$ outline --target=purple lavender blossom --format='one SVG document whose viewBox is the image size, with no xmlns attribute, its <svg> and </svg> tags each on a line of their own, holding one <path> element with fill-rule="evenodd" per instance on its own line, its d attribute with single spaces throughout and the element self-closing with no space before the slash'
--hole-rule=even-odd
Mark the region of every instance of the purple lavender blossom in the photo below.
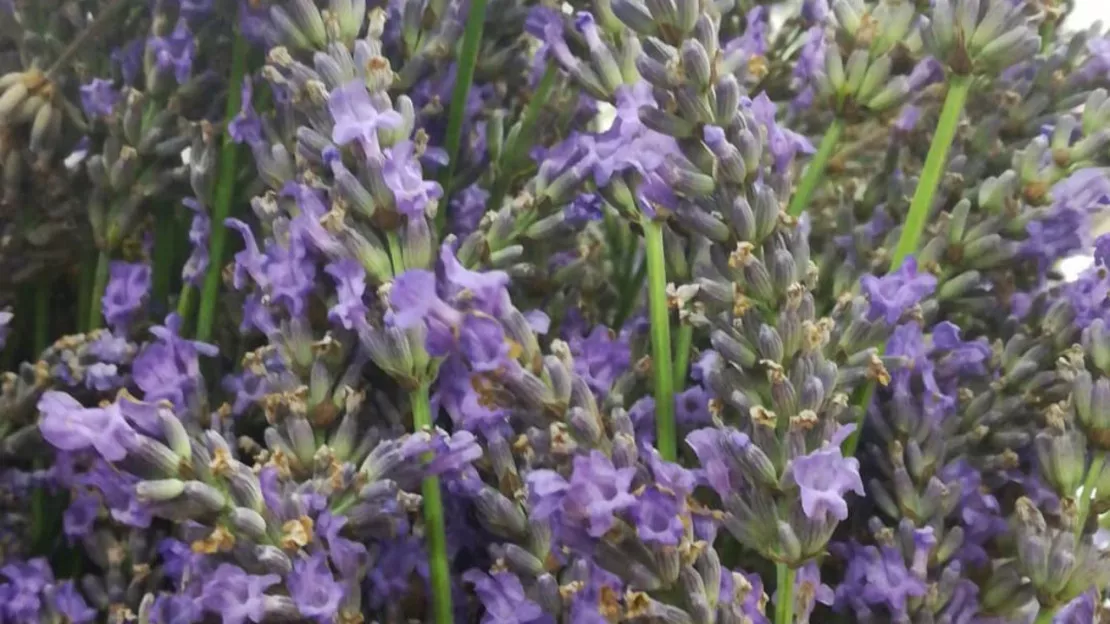
<svg viewBox="0 0 1110 624">
<path fill-rule="evenodd" d="M 374 568 L 369 571 L 367 579 L 370 588 L 369 605 L 375 608 L 401 599 L 407 595 L 414 575 L 424 579 L 428 579 L 427 555 L 423 547 L 423 541 L 410 535 L 382 543 Z"/>
<path fill-rule="evenodd" d="M 768 49 L 768 34 L 770 30 L 770 13 L 767 7 L 758 5 L 748 11 L 745 17 L 746 27 L 744 33 L 726 44 L 724 49 L 726 53 L 741 52 L 745 58 L 755 56 L 764 56 Z"/>
<path fill-rule="evenodd" d="M 121 96 L 110 80 L 96 78 L 80 88 L 80 92 L 82 108 L 86 115 L 91 118 L 98 117 L 106 117 L 111 115 Z"/>
<path fill-rule="evenodd" d="M 357 140 L 366 156 L 379 156 L 381 152 L 378 136 L 378 130 L 398 128 L 403 122 L 401 115 L 393 110 L 379 111 L 371 101 L 369 92 L 361 79 L 346 84 L 331 93 L 327 103 L 335 124 L 331 138 L 338 145 L 343 146 Z"/>
<path fill-rule="evenodd" d="M 1091 55 L 1078 71 L 1078 75 L 1086 81 L 1103 80 L 1110 79 L 1110 37 L 1091 37 L 1087 42 L 1087 50 Z"/>
<path fill-rule="evenodd" d="M 337 302 L 329 311 L 329 320 L 349 330 L 357 330 L 365 325 L 368 309 L 363 302 L 363 297 L 366 287 L 365 279 L 366 275 L 363 266 L 353 259 L 343 259 L 328 265 L 324 271 L 336 281 Z"/>
<path fill-rule="evenodd" d="M 597 221 L 602 219 L 603 215 L 601 199 L 597 194 L 587 193 L 578 196 L 564 208 L 564 216 L 567 224 L 572 227 L 580 227 L 591 221 Z"/>
<path fill-rule="evenodd" d="M 149 527 L 151 520 L 151 512 L 138 499 L 135 492 L 135 487 L 139 479 L 131 474 L 121 471 L 103 459 L 99 458 L 84 473 L 67 479 L 59 479 L 63 483 L 70 481 L 72 485 L 89 488 L 100 495 L 103 505 L 107 507 L 113 520 L 125 526 L 140 528 Z"/>
<path fill-rule="evenodd" d="M 518 577 L 510 572 L 502 571 L 489 575 L 479 570 L 470 570 L 462 575 L 463 581 L 472 584 L 486 611 L 481 620 L 482 624 L 523 624 L 553 621 L 551 617 L 544 614 L 539 605 L 528 598 Z"/>
<path fill-rule="evenodd" d="M 909 599 L 923 597 L 927 590 L 926 582 L 907 567 L 900 548 L 892 546 L 863 546 L 856 544 L 848 544 L 834 549 L 848 562 L 844 580 L 836 589 L 836 603 L 838 608 L 849 608 L 865 613 L 878 606 L 886 607 L 894 617 L 906 615 L 906 604 Z"/>
<path fill-rule="evenodd" d="M 830 13 L 828 0 L 803 0 L 800 12 L 802 18 L 808 22 L 815 23 L 820 23 L 825 21 Z"/>
<path fill-rule="evenodd" d="M 921 114 L 921 108 L 908 104 L 903 107 L 893 123 L 893 128 L 899 132 L 905 134 L 912 132 L 916 127 L 920 120 Z"/>
<path fill-rule="evenodd" d="M 1096 264 L 1106 267 L 1110 267 L 1110 234 L 1104 234 L 1096 239 L 1095 246 L 1094 256 Z"/>
<path fill-rule="evenodd" d="M 770 620 L 766 616 L 764 607 L 766 596 L 762 580 L 758 574 L 722 569 L 719 595 L 721 603 L 735 615 L 735 619 L 739 621 L 749 621 L 753 624 L 770 624 Z"/>
<path fill-rule="evenodd" d="M 1091 219 L 1092 214 L 1110 204 L 1110 179 L 1098 168 L 1083 168 L 1055 184 L 1050 191 L 1052 202 L 1050 209 L 1042 218 L 1030 221 L 1026 227 L 1028 238 L 1022 243 L 1021 252 L 1025 256 L 1035 258 L 1042 267 L 1046 268 L 1058 260 L 1079 250 L 1085 250 L 1090 245 Z"/>
<path fill-rule="evenodd" d="M 209 263 L 208 241 L 211 231 L 211 222 L 204 205 L 198 200 L 191 198 L 186 198 L 181 202 L 194 213 L 188 234 L 188 240 L 191 248 L 191 252 L 182 269 L 182 279 L 186 282 L 195 286 L 199 286 L 207 270 Z"/>
<path fill-rule="evenodd" d="M 165 37 L 152 37 L 147 44 L 154 56 L 156 68 L 160 71 L 167 72 L 171 71 L 179 84 L 183 84 L 188 81 L 191 75 L 196 45 L 194 37 L 185 20 L 180 19 L 171 33 Z"/>
<path fill-rule="evenodd" d="M 252 146 L 262 141 L 262 135 L 263 127 L 260 119 L 252 106 L 253 88 L 252 80 L 249 76 L 244 78 L 241 87 L 241 104 L 240 111 L 231 121 L 228 125 L 228 133 L 235 142 L 241 144 L 245 143 Z"/>
<path fill-rule="evenodd" d="M 77 494 L 71 501 L 63 517 L 63 529 L 66 537 L 72 541 L 86 536 L 91 532 L 100 510 L 101 506 L 100 498 L 91 492 L 84 491 Z"/>
<path fill-rule="evenodd" d="M 45 440 L 58 450 L 67 451 L 77 451 L 91 448 L 108 461 L 121 461 L 136 440 L 136 433 L 125 420 L 118 405 L 114 403 L 102 408 L 85 408 L 70 395 L 55 390 L 44 393 L 37 406 L 42 415 L 39 427 Z"/>
<path fill-rule="evenodd" d="M 41 593 L 54 582 L 54 576 L 45 558 L 37 558 L 25 562 L 13 561 L 0 568 L 0 576 L 7 579 L 8 583 L 0 583 L 0 614 L 12 622 L 39 622 L 42 606 Z"/>
<path fill-rule="evenodd" d="M 452 233 L 459 237 L 464 238 L 477 229 L 483 216 L 486 212 L 486 205 L 490 196 L 489 192 L 476 184 L 472 184 L 461 191 L 452 198 L 450 215 L 452 220 Z"/>
<path fill-rule="evenodd" d="M 589 454 L 576 456 L 573 463 L 573 471 L 564 503 L 564 508 L 568 516 L 585 522 L 587 533 L 593 537 L 600 537 L 612 527 L 614 522 L 614 514 L 630 508 L 636 503 L 636 499 L 629 491 L 635 472 L 635 468 L 625 468 L 617 469 L 607 457 L 598 451 L 593 451 Z"/>
<path fill-rule="evenodd" d="M 645 490 L 637 499 L 630 513 L 635 522 L 637 534 L 645 543 L 669 546 L 677 546 L 684 535 L 685 528 L 680 514 L 683 503 L 674 494 L 665 492 L 653 487 Z"/>
<path fill-rule="evenodd" d="M 159 594 L 155 599 L 151 608 L 151 624 L 194 624 L 201 621 L 203 616 L 203 609 L 195 597 L 187 594 Z"/>
<path fill-rule="evenodd" d="M 864 494 L 863 484 L 859 472 L 859 462 L 855 457 L 844 458 L 838 443 L 832 443 L 807 455 L 795 458 L 791 464 L 793 478 L 801 491 L 801 505 L 806 516 L 815 521 L 827 521 L 828 516 L 843 521 L 848 517 L 848 507 L 844 495 L 851 490 L 860 496 Z"/>
<path fill-rule="evenodd" d="M 627 371 L 631 361 L 631 348 L 627 341 L 621 339 L 610 329 L 602 325 L 596 325 L 585 338 L 577 334 L 568 336 L 567 340 L 574 360 L 574 372 L 582 378 L 594 393 L 600 396 L 607 394 L 618 377 Z"/>
<path fill-rule="evenodd" d="M 135 383 L 144 393 L 144 398 L 147 402 L 154 403 L 161 400 L 169 400 L 175 407 L 182 409 L 188 406 L 199 389 L 203 387 L 199 364 L 199 356 L 213 357 L 219 352 L 216 346 L 182 338 L 179 334 L 181 321 L 175 313 L 166 318 L 165 326 L 153 326 L 150 331 L 157 339 L 145 347 L 135 359 L 132 372 Z"/>
<path fill-rule="evenodd" d="M 881 277 L 877 277 L 867 274 L 860 279 L 861 290 L 867 295 L 871 305 L 869 313 L 869 320 L 883 319 L 890 325 L 896 324 L 905 312 L 935 290 L 937 281 L 935 277 L 928 273 L 919 273 L 915 258 L 909 257 L 898 270 Z"/>
<path fill-rule="evenodd" d="M 199 600 L 207 612 L 221 615 L 224 624 L 242 624 L 247 621 L 261 622 L 265 612 L 264 598 L 266 589 L 280 582 L 280 577 L 275 574 L 257 576 L 248 574 L 240 567 L 226 563 L 220 565 L 206 581 Z"/>
<path fill-rule="evenodd" d="M 346 517 L 334 515 L 329 511 L 325 511 L 317 517 L 315 526 L 317 534 L 327 545 L 330 560 L 341 578 L 346 579 L 355 578 L 368 559 L 366 546 L 358 542 L 343 537 L 339 534 L 349 521 Z"/>
<path fill-rule="evenodd" d="M 425 180 L 419 161 L 414 156 L 414 144 L 407 140 L 401 142 L 386 150 L 383 172 L 383 177 L 387 185 L 394 195 L 398 211 L 410 219 L 415 219 L 424 217 L 429 204 L 443 196 L 443 190 L 437 182 Z"/>
<path fill-rule="evenodd" d="M 118 68 L 125 84 L 133 86 L 142 69 L 143 51 L 146 45 L 145 39 L 136 39 L 111 52 L 110 57 L 112 61 Z"/>
<path fill-rule="evenodd" d="M 102 298 L 102 308 L 106 321 L 119 332 L 129 325 L 136 313 L 140 310 L 149 294 L 152 283 L 152 273 L 149 265 L 136 263 L 112 262 L 109 267 L 109 280 Z"/>
<path fill-rule="evenodd" d="M 322 624 L 333 620 L 344 594 L 343 586 L 335 581 L 327 563 L 327 558 L 324 552 L 318 552 L 308 558 L 299 560 L 294 563 L 292 573 L 287 577 L 286 585 L 301 615 L 315 619 Z"/>
<path fill-rule="evenodd" d="M 775 119 L 777 111 L 776 106 L 765 93 L 761 92 L 755 99 L 744 98 L 743 105 L 750 109 L 756 121 L 766 129 L 767 135 L 767 140 L 777 171 L 785 172 L 798 154 L 812 154 L 817 150 L 806 137 L 779 125 Z"/>
<path fill-rule="evenodd" d="M 73 581 L 66 581 L 53 588 L 50 603 L 55 612 L 62 616 L 63 620 L 69 624 L 87 624 L 96 620 L 97 612 L 89 606 L 83 597 L 78 591 Z"/>
</svg>

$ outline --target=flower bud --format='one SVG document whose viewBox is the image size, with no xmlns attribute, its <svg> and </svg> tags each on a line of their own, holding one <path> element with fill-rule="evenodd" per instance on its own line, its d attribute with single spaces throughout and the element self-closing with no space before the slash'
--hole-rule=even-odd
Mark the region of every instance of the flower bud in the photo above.
<svg viewBox="0 0 1110 624">
<path fill-rule="evenodd" d="M 242 507 L 236 507 L 228 514 L 228 521 L 237 533 L 255 542 L 261 543 L 267 541 L 267 530 L 266 523 L 263 517 L 255 510 Z"/>
<path fill-rule="evenodd" d="M 477 495 L 474 500 L 478 518 L 487 529 L 505 538 L 518 539 L 527 533 L 527 518 L 517 503 L 509 499 L 493 488 L 485 487 Z"/>
<path fill-rule="evenodd" d="M 136 486 L 136 495 L 141 502 L 151 503 L 168 502 L 182 495 L 185 487 L 185 483 L 178 479 L 163 479 L 159 480 L 140 481 Z"/>
</svg>

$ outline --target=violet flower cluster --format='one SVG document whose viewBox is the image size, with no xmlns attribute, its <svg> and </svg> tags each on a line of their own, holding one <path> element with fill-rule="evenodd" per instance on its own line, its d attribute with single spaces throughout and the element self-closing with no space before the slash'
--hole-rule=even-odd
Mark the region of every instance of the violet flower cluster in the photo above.
<svg viewBox="0 0 1110 624">
<path fill-rule="evenodd" d="M 760 0 L 0 0 L 0 609 L 0 624 L 168 624 L 468 622 L 491 624 L 1095 623 L 1104 618 L 1110 559 L 1110 235 L 1101 236 L 1110 202 L 1110 31 L 1064 29 L 1071 4 L 1036 0 L 803 0 L 795 6 Z M 1094 260 L 1078 274 L 1060 268 L 1079 256 Z"/>
</svg>

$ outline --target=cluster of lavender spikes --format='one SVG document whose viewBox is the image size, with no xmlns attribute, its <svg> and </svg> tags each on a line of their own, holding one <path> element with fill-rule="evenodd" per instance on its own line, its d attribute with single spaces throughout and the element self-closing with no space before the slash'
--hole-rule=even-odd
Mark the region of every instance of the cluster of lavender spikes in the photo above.
<svg viewBox="0 0 1110 624">
<path fill-rule="evenodd" d="M 1110 206 L 1110 32 L 1062 28 L 1072 3 L 1052 0 L 804 0 L 792 8 L 761 0 L 0 0 L 0 484 L 0 624 L 188 623 L 777 624 L 813 623 L 1084 624 L 1102 621 L 1110 574 L 1110 236 L 1098 237 Z M 1061 260 L 1094 256 L 1089 268 L 1064 275 Z"/>
</svg>

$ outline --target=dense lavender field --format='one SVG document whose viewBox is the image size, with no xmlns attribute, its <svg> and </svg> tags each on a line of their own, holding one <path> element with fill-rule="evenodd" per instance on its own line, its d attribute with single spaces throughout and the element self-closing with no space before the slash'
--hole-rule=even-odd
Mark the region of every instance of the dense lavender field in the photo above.
<svg viewBox="0 0 1110 624">
<path fill-rule="evenodd" d="M 394 0 L 0 0 L 0 618 L 0 624 L 478 623 L 483 624 L 1090 624 L 1101 621 L 1110 570 L 1110 238 L 1102 235 L 1110 205 L 1110 32 L 1092 19 L 1110 16 L 1102 0 Z"/>
</svg>

